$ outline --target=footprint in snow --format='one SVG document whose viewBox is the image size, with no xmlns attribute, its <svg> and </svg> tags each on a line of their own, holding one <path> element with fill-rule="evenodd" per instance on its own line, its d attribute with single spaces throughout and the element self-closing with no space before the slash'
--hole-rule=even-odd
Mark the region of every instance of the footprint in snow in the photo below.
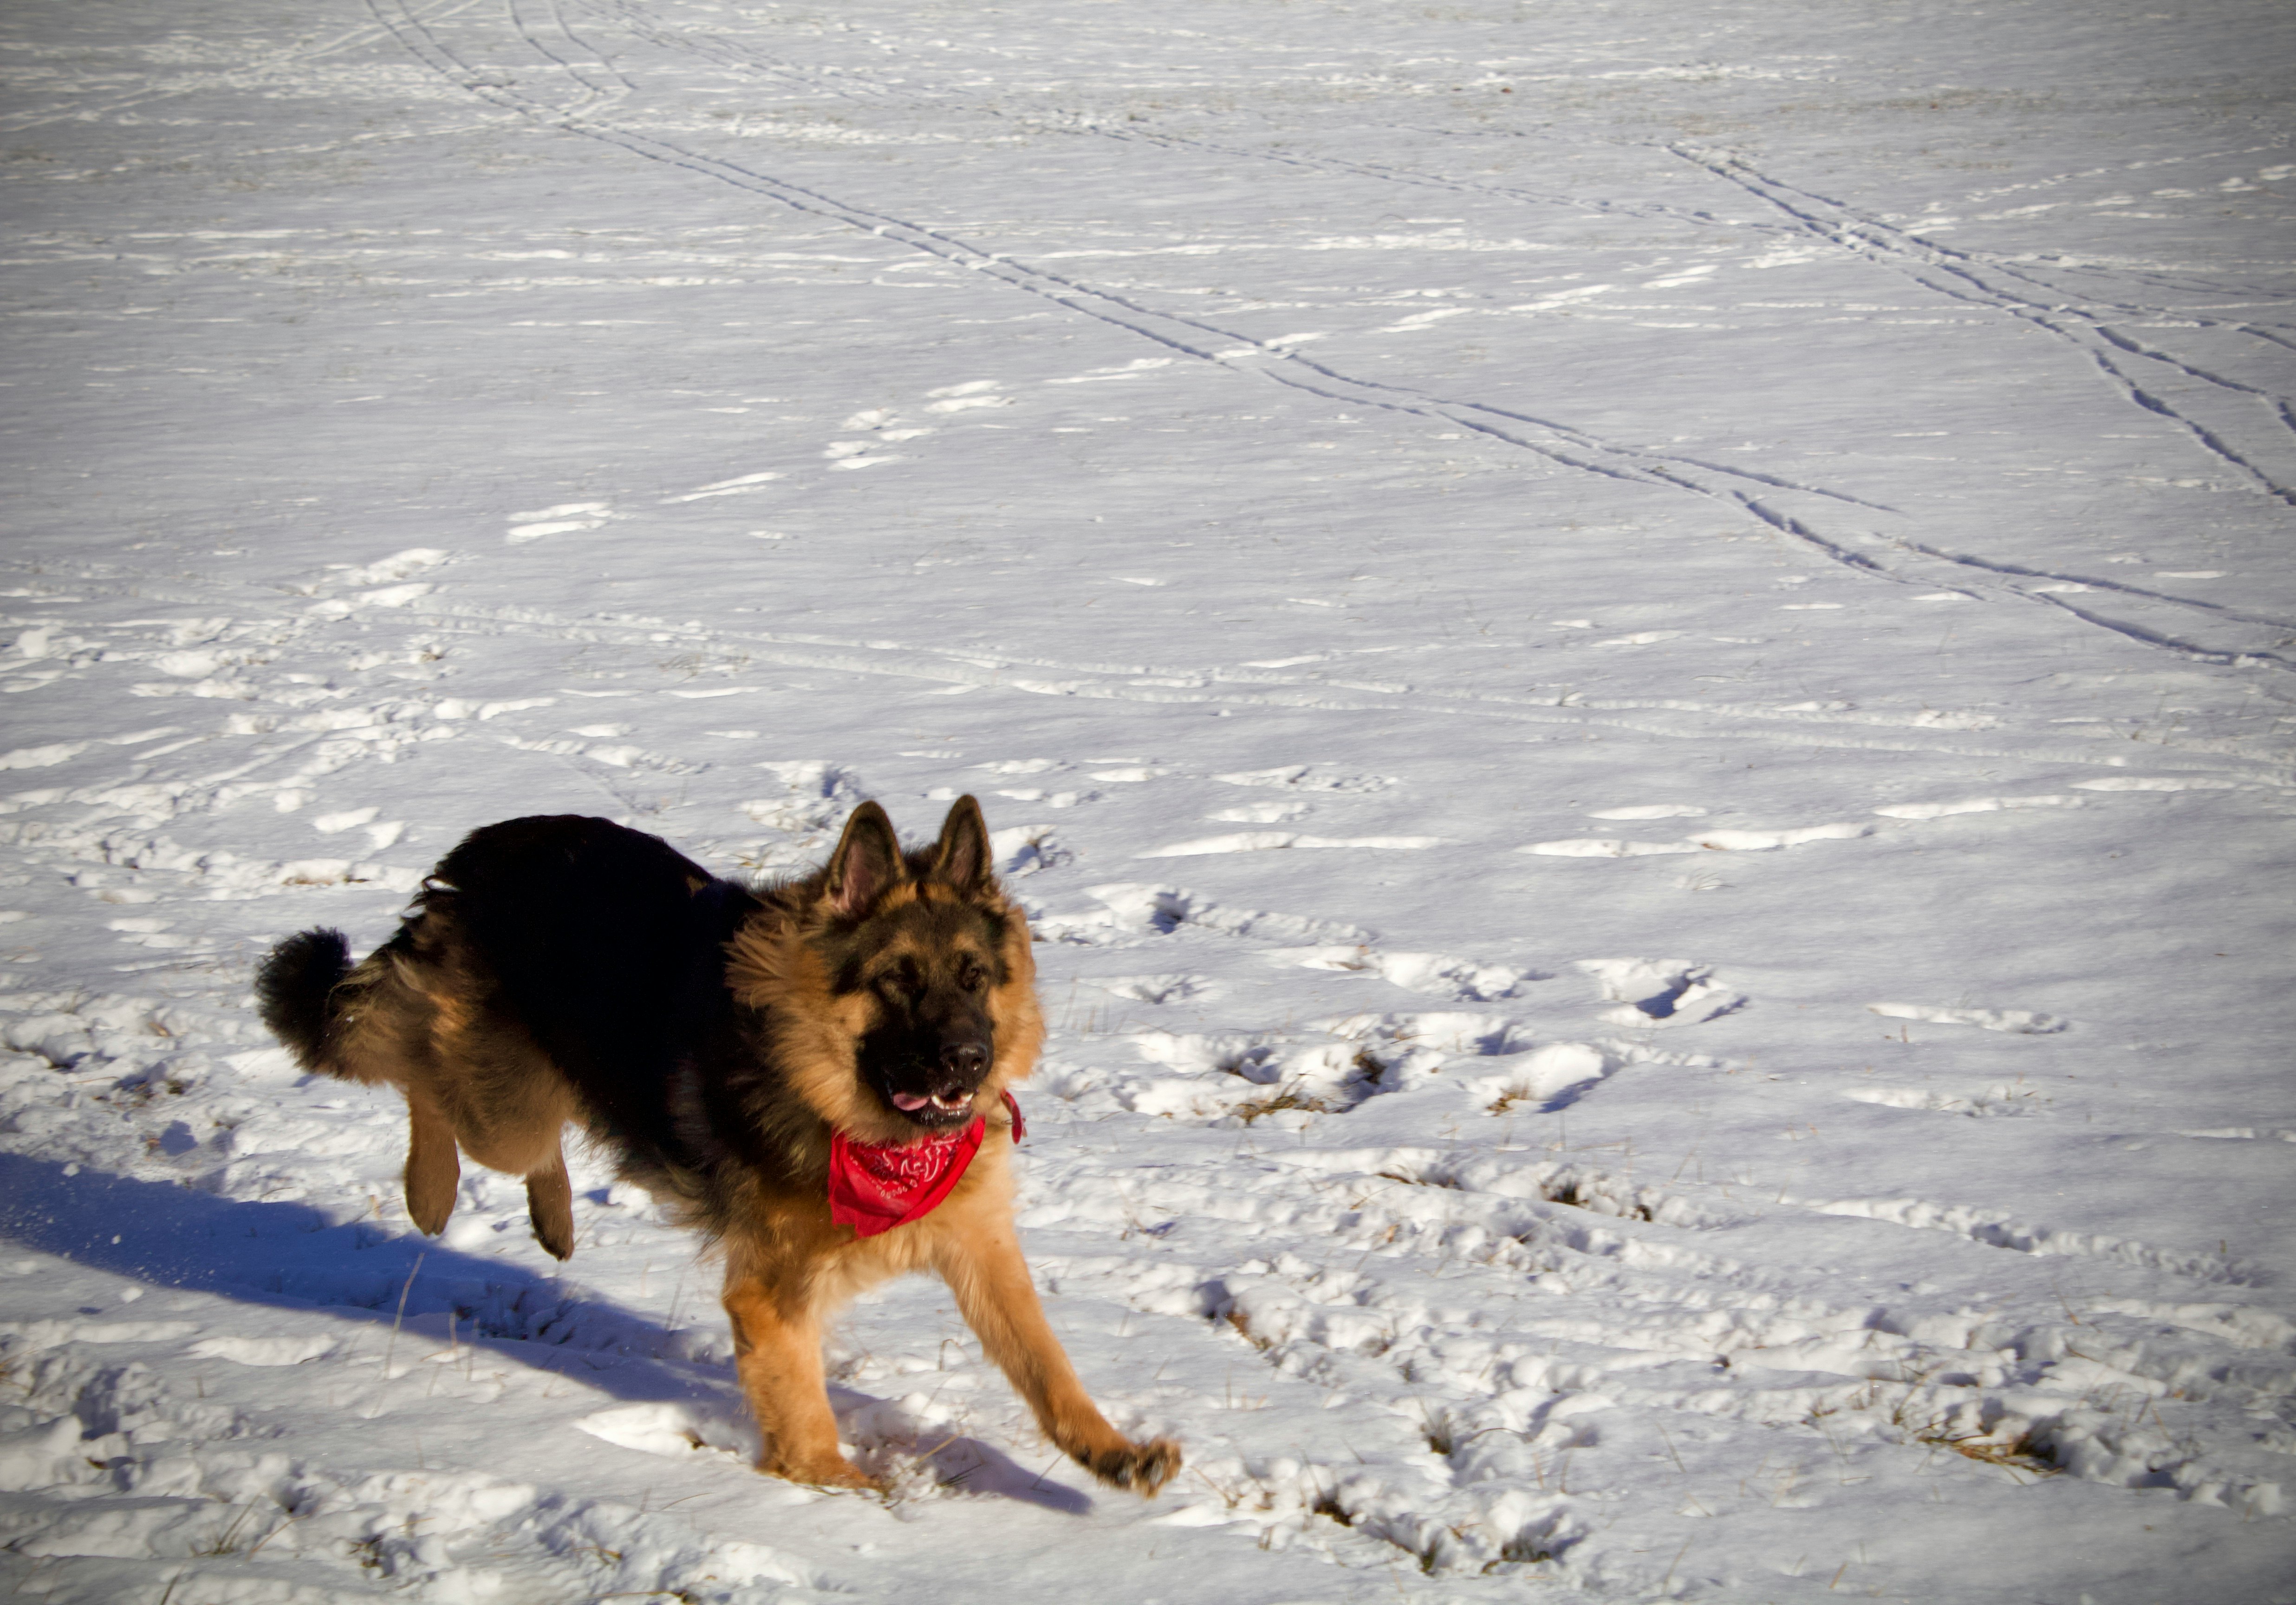
<svg viewBox="0 0 2296 1605">
<path fill-rule="evenodd" d="M 1274 960 L 1309 968 L 1374 975 L 1405 990 L 1460 1002 L 1487 1001 L 1519 996 L 1527 984 L 1553 978 L 1547 972 L 1435 953 L 1382 951 L 1365 943 L 1349 946 L 1318 946 L 1280 949 L 1268 955 Z"/>
<path fill-rule="evenodd" d="M 1764 852 L 1818 841 L 1851 839 L 1870 835 L 1875 827 L 1869 824 L 1840 823 L 1778 830 L 1712 829 L 1688 839 L 1666 842 L 1649 842 L 1611 838 L 1573 838 L 1530 844 L 1514 850 L 1520 852 L 1547 856 L 1613 858 L 1702 852 L 1706 851 Z"/>
<path fill-rule="evenodd" d="M 1217 990 L 1217 984 L 1206 975 L 1181 972 L 1152 975 L 1102 977 L 1085 980 L 1082 984 L 1117 997 L 1152 1004 L 1161 1004 L 1205 995 Z"/>
<path fill-rule="evenodd" d="M 2081 799 L 2058 794 L 2044 794 L 2022 796 L 1985 796 L 1942 802 L 1888 804 L 1872 810 L 1878 816 L 1909 820 L 1925 820 L 1963 814 L 2004 811 L 2021 811 L 2082 806 Z"/>
<path fill-rule="evenodd" d="M 1015 398 L 996 393 L 1001 382 L 991 380 L 981 380 L 934 389 L 926 392 L 929 399 L 925 410 L 938 414 L 949 414 L 972 410 L 1008 407 L 1015 404 Z"/>
<path fill-rule="evenodd" d="M 2207 1285 L 2259 1286 L 2264 1274 L 2252 1265 L 2230 1255 L 2165 1248 L 2134 1239 L 2023 1222 L 1980 1206 L 1949 1204 L 1915 1198 L 1820 1198 L 1782 1196 L 1781 1201 L 1822 1214 L 1870 1219 L 1905 1228 L 1960 1235 L 1983 1246 L 2038 1255 L 2070 1255 L 2147 1266 Z"/>
<path fill-rule="evenodd" d="M 750 1462 L 762 1446 L 753 1423 L 730 1412 L 722 1413 L 700 1403 L 658 1403 L 627 1405 L 594 1412 L 571 1423 L 577 1429 L 618 1447 L 676 1460 L 687 1460 L 696 1450 L 713 1450 Z"/>
<path fill-rule="evenodd" d="M 1290 832 L 1258 831 L 1234 833 L 1185 841 L 1146 850 L 1135 855 L 1142 859 L 1289 850 L 1355 849 L 1380 851 L 1419 851 L 1441 844 L 1442 837 L 1416 835 L 1383 835 L 1352 837 L 1332 837 Z"/>
<path fill-rule="evenodd" d="M 786 476 L 780 471 L 759 471 L 706 483 L 691 490 L 662 498 L 664 506 L 749 493 Z M 601 513 L 604 513 L 604 504 L 594 504 Z"/>
<path fill-rule="evenodd" d="M 2046 1102 L 2036 1088 L 2019 1088 L 2005 1082 L 1996 1084 L 1983 1092 L 1965 1097 L 1930 1089 L 1884 1087 L 1864 1087 L 1847 1090 L 1842 1095 L 1851 1100 L 1888 1108 L 1944 1113 L 1976 1117 L 2015 1116 L 2034 1113 Z"/>
<path fill-rule="evenodd" d="M 2074 781 L 2073 789 L 2103 792 L 2172 792 L 2197 789 L 2220 790 L 2236 788 L 2240 782 L 2226 778 L 2205 777 L 2123 777 L 2116 776 Z"/>
<path fill-rule="evenodd" d="M 609 504 L 603 502 L 578 502 L 509 514 L 505 544 L 524 544 L 554 534 L 585 531 L 601 527 L 611 514 Z"/>
<path fill-rule="evenodd" d="M 1310 804 L 1289 801 L 1269 801 L 1222 809 L 1207 815 L 1209 819 L 1224 823 L 1269 824 L 1299 818 L 1313 811 Z"/>
<path fill-rule="evenodd" d="M 1029 824 L 990 832 L 989 842 L 997 873 L 1007 877 L 1025 876 L 1074 860 L 1075 853 L 1058 841 L 1051 827 Z"/>
<path fill-rule="evenodd" d="M 1591 1044 L 1557 1041 L 1531 1049 L 1502 1073 L 1470 1078 L 1461 1083 L 1469 1095 L 1489 1114 L 1503 1115 L 1524 1105 L 1540 1113 L 1553 1112 L 1578 1101 L 1595 1083 L 1620 1067 L 1620 1063 Z"/>
<path fill-rule="evenodd" d="M 1598 1017 L 1606 1024 L 1628 1026 L 1672 1025 L 1703 1023 L 1744 1008 L 1751 1000 L 1715 982 L 1710 967 L 1683 961 L 1621 959 L 1578 961 L 1577 967 L 1597 977 L 1604 999 L 1623 1006 L 1606 1010 Z"/>
<path fill-rule="evenodd" d="M 1304 764 L 1215 775 L 1211 778 L 1229 785 L 1286 788 L 1302 791 L 1334 791 L 1345 793 L 1365 793 L 1384 790 L 1395 783 L 1391 777 L 1337 771 Z"/>
<path fill-rule="evenodd" d="M 1896 1002 L 1869 1003 L 1868 1010 L 1885 1017 L 1931 1023 L 1974 1025 L 1988 1030 L 2014 1034 L 2051 1034 L 2065 1031 L 2070 1023 L 2064 1018 L 2034 1011 L 1937 1007 Z"/>
<path fill-rule="evenodd" d="M 1371 944 L 1375 934 L 1360 927 L 1301 916 L 1232 908 L 1182 887 L 1137 883 L 1120 883 L 1087 887 L 1087 893 L 1103 905 L 1102 912 L 1080 918 L 1049 916 L 1038 922 L 1064 939 L 1089 942 L 1103 939 L 1097 933 L 1133 928 L 1168 936 L 1185 927 L 1280 943 L 1358 946 Z"/>
</svg>

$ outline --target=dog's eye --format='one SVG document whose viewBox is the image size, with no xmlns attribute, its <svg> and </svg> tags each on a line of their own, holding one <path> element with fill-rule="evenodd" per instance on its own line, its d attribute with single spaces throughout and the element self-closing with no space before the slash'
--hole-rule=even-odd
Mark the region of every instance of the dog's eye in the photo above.
<svg viewBox="0 0 2296 1605">
<path fill-rule="evenodd" d="M 968 961 L 958 971 L 958 980 L 961 989 L 969 992 L 978 992 L 984 989 L 988 982 L 988 973 L 986 967 L 976 962 Z"/>
</svg>

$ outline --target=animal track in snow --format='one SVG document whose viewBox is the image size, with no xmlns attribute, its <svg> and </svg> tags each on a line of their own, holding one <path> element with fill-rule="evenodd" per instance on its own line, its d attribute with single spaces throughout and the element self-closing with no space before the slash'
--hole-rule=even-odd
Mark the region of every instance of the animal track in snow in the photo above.
<svg viewBox="0 0 2296 1605">
<path fill-rule="evenodd" d="M 1429 1013 L 1358 1013 L 1320 1023 L 1322 1029 L 1350 1041 L 1381 1040 L 1446 1054 L 1467 1053 L 1485 1058 L 1524 1052 L 1532 1045 L 1529 1031 L 1520 1022 L 1501 1015 L 1446 1011 Z"/>
<path fill-rule="evenodd" d="M 1158 934 L 1171 934 L 1184 926 L 1277 942 L 1368 945 L 1374 934 L 1357 926 L 1301 916 L 1230 908 L 1181 887 L 1142 883 L 1117 883 L 1086 888 L 1088 894 L 1103 905 L 1103 912 L 1084 918 L 1046 916 L 1036 922 L 1050 930 L 1090 942 L 1092 931 L 1133 926 Z"/>
<path fill-rule="evenodd" d="M 1712 981 L 1710 967 L 1685 961 L 1621 959 L 1577 961 L 1577 967 L 1597 977 L 1604 999 L 1624 1006 L 1604 1011 L 1599 1017 L 1607 1024 L 1628 1026 L 1668 1025 L 1704 1023 L 1745 1008 L 1751 1000 Z"/>
<path fill-rule="evenodd" d="M 1596 1046 L 1578 1042 L 1556 1042 L 1532 1049 L 1505 1072 L 1469 1078 L 1461 1083 L 1478 1105 L 1493 1114 L 1504 1114 L 1520 1105 L 1529 1105 L 1544 1113 L 1577 1100 L 1573 1095 L 1621 1066 L 1620 1061 Z"/>
<path fill-rule="evenodd" d="M 2115 776 L 2080 780 L 2071 783 L 2075 789 L 2104 792 L 2171 792 L 2204 789 L 2235 789 L 2240 783 L 2227 778 L 2207 777 L 2154 777 Z"/>
<path fill-rule="evenodd" d="M 1816 841 L 1853 839 L 1871 835 L 1875 827 L 1866 824 L 1841 823 L 1772 831 L 1716 828 L 1693 839 L 1669 842 L 1642 842 L 1611 838 L 1577 838 L 1530 844 L 1514 850 L 1520 852 L 1550 856 L 1622 858 L 1637 856 L 1690 853 L 1706 851 L 1763 852 Z"/>
<path fill-rule="evenodd" d="M 754 1461 L 762 1444 L 754 1424 L 731 1411 L 714 1410 L 697 1402 L 635 1403 L 598 1412 L 571 1422 L 575 1428 L 618 1447 L 685 1461 L 699 1450 L 712 1450 L 746 1462 Z"/>
<path fill-rule="evenodd" d="M 2296 1349 L 2296 1324 L 2271 1311 L 2252 1306 L 2214 1302 L 2170 1302 L 2126 1297 L 2106 1297 L 2089 1300 L 2084 1313 L 2127 1314 L 2143 1319 L 2156 1320 L 2214 1336 L 2237 1348 L 2270 1350 L 2284 1354 Z"/>
<path fill-rule="evenodd" d="M 756 766 L 780 778 L 786 788 L 782 795 L 747 800 L 737 805 L 750 819 L 795 838 L 808 838 L 839 820 L 868 794 L 852 772 L 825 760 L 762 761 Z M 801 841 L 787 845 L 793 851 L 807 845 Z M 770 861 L 778 868 L 784 860 L 775 855 Z"/>
<path fill-rule="evenodd" d="M 0 770 L 50 767 L 67 761 L 86 750 L 89 742 L 53 744 L 37 747 L 14 749 L 0 755 Z"/>
<path fill-rule="evenodd" d="M 1872 810 L 1878 816 L 1911 820 L 1923 820 L 1969 813 L 2055 808 L 2077 808 L 2082 806 L 2081 799 L 2057 794 L 2020 796 L 1985 796 L 1947 802 L 1887 804 Z"/>
<path fill-rule="evenodd" d="M 1206 995 L 1217 990 L 1218 983 L 1210 976 L 1185 971 L 1150 975 L 1090 978 L 1082 984 L 1112 995 L 1136 1001 L 1160 1004 Z"/>
<path fill-rule="evenodd" d="M 1033 825 L 1007 827 L 991 832 L 989 839 L 991 852 L 998 874 L 1015 877 L 1029 875 L 1073 860 L 1075 854 L 1057 841 L 1050 827 Z"/>
<path fill-rule="evenodd" d="M 333 582 L 354 588 L 376 586 L 407 579 L 414 574 L 447 561 L 450 554 L 439 548 L 417 547 L 404 550 L 370 564 L 345 569 L 330 574 Z M 515 518 L 549 516 L 545 514 L 512 515 Z"/>
<path fill-rule="evenodd" d="M 273 1367 L 299 1365 L 332 1356 L 343 1346 L 342 1340 L 328 1335 L 316 1333 L 295 1336 L 252 1338 L 226 1336 L 203 1338 L 188 1345 L 185 1353 L 195 1357 L 221 1359 L 249 1367 Z M 186 1331 L 198 1329 L 185 1322 Z"/>
<path fill-rule="evenodd" d="M 1255 770 L 1231 772 L 1212 776 L 1215 780 L 1235 786 L 1285 787 L 1306 791 L 1330 791 L 1357 793 L 1381 791 L 1395 783 L 1390 777 L 1338 772 L 1312 765 L 1296 765 Z"/>
<path fill-rule="evenodd" d="M 1842 1095 L 1854 1101 L 1898 1109 L 1946 1113 L 1971 1116 L 2015 1116 L 2033 1112 L 2046 1102 L 2037 1089 L 2017 1087 L 2003 1082 L 1977 1095 L 1964 1097 L 1932 1090 L 1905 1088 L 1864 1087 L 1847 1090 Z"/>
<path fill-rule="evenodd" d="M 1374 974 L 1405 990 L 1458 1001 L 1483 1001 L 1519 996 L 1526 984 L 1552 978 L 1547 973 L 1433 953 L 1382 951 L 1365 943 L 1349 946 L 1316 946 L 1277 950 L 1268 956 L 1273 959 L 1316 969 Z"/>
<path fill-rule="evenodd" d="M 1003 798 L 1036 803 L 1053 808 L 1066 808 L 1098 800 L 1101 794 L 1095 791 L 1072 791 L 1049 792 L 1034 788 L 1000 788 L 993 794 Z"/>
<path fill-rule="evenodd" d="M 1784 1200 L 1824 1214 L 1865 1217 L 1913 1229 L 1938 1230 L 1963 1235 L 1983 1245 L 2040 1255 L 2078 1255 L 2144 1265 L 2211 1284 L 2252 1285 L 2261 1273 L 2237 1259 L 2221 1255 L 2197 1255 L 2157 1247 L 2133 1239 L 2025 1224 L 1973 1206 L 1941 1204 L 1917 1198 L 1808 1198 L 1788 1196 Z"/>
<path fill-rule="evenodd" d="M 981 380 L 933 389 L 926 392 L 929 398 L 926 411 L 947 414 L 976 409 L 1008 407 L 1015 404 L 1015 398 L 996 393 L 1001 381 Z"/>
<path fill-rule="evenodd" d="M 611 514 L 609 504 L 603 502 L 578 502 L 507 515 L 510 527 L 504 537 L 505 544 L 525 544 L 554 534 L 585 531 L 601 527 Z"/>
<path fill-rule="evenodd" d="M 1302 1122 L 1316 1114 L 1345 1112 L 1373 1097 L 1424 1085 L 1458 1055 L 1484 1058 L 1520 1055 L 1531 1045 L 1521 1025 L 1502 1016 L 1449 1012 L 1423 1014 L 1365 1012 L 1308 1023 L 1296 1030 L 1191 1033 L 1151 1030 L 1128 1038 L 1139 1058 L 1176 1075 L 1119 1075 L 1106 1090 L 1136 1114 L 1242 1119 L 1247 1124 L 1271 1114 Z M 1557 1091 L 1603 1074 L 1605 1064 L 1600 1050 L 1548 1055 L 1539 1070 Z M 1521 1066 L 1494 1080 L 1492 1096 L 1524 1072 Z M 1217 1078 L 1234 1076 L 1241 1086 Z"/>
<path fill-rule="evenodd" d="M 760 471 L 705 484 L 689 491 L 663 498 L 665 506 L 743 494 L 785 477 L 780 471 Z"/>
<path fill-rule="evenodd" d="M 1412 835 L 1390 835 L 1355 837 L 1329 837 L 1295 833 L 1262 831 L 1244 832 L 1193 839 L 1144 851 L 1134 856 L 1140 858 L 1158 858 L 1283 850 L 1352 849 L 1387 851 L 1423 850 L 1441 844 L 1442 837 Z"/>
<path fill-rule="evenodd" d="M 1886 1017 L 1932 1023 L 1975 1025 L 1987 1030 L 2016 1034 L 2050 1034 L 2064 1031 L 2070 1022 L 2047 1014 L 2021 1010 L 1934 1007 L 1905 1003 L 1885 1002 L 1867 1005 L 1870 1011 Z"/>
<path fill-rule="evenodd" d="M 1310 804 L 1292 801 L 1269 801 L 1217 810 L 1205 817 L 1226 823 L 1267 824 L 1299 818 L 1311 811 Z"/>
<path fill-rule="evenodd" d="M 1089 770 L 1089 778 L 1112 784 L 1140 784 L 1157 778 L 1168 772 L 1163 768 L 1139 764 L 1119 764 L 1118 767 Z"/>
<path fill-rule="evenodd" d="M 902 454 L 877 451 L 875 440 L 840 440 L 830 442 L 822 454 L 832 470 L 857 470 L 907 460 Z M 890 432 L 876 438 L 881 440 L 888 440 L 928 432 Z"/>
<path fill-rule="evenodd" d="M 1248 1125 L 1267 1115 L 1284 1116 L 1277 1124 L 1301 1123 L 1317 1114 L 1343 1112 L 1375 1095 L 1423 1078 L 1442 1062 L 1439 1054 L 1380 1053 L 1355 1037 L 1316 1032 L 1312 1025 L 1303 1032 L 1181 1033 L 1153 1030 L 1135 1033 L 1128 1039 L 1144 1062 L 1170 1074 L 1119 1074 L 1110 1078 L 1105 1090 L 1125 1107 L 1137 1114 L 1215 1120 L 1237 1119 Z"/>
</svg>

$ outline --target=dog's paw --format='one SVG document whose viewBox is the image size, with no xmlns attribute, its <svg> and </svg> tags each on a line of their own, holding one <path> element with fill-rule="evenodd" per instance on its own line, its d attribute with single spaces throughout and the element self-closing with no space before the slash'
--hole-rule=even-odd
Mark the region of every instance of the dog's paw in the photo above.
<svg viewBox="0 0 2296 1605">
<path fill-rule="evenodd" d="M 882 1479 L 870 1476 L 838 1454 L 809 1460 L 800 1464 L 775 1460 L 760 1462 L 758 1469 L 766 1474 L 798 1483 L 832 1488 L 840 1487 L 882 1493 L 887 1486 Z"/>
<path fill-rule="evenodd" d="M 455 1178 L 450 1174 L 441 1184 L 436 1176 L 416 1174 L 410 1166 L 406 1189 L 406 1202 L 410 1220 L 424 1236 L 436 1237 L 445 1230 L 456 1200 Z"/>
<path fill-rule="evenodd" d="M 1111 1486 L 1136 1491 L 1144 1497 L 1153 1497 L 1181 1468 L 1182 1453 L 1179 1445 L 1172 1440 L 1160 1437 L 1144 1443 L 1124 1443 L 1114 1447 L 1080 1452 L 1074 1458 L 1101 1481 Z"/>
<path fill-rule="evenodd" d="M 570 1258 L 576 1246 L 570 1184 L 562 1163 L 550 1173 L 528 1179 L 529 1216 L 535 1239 L 554 1257 L 562 1262 Z"/>
</svg>

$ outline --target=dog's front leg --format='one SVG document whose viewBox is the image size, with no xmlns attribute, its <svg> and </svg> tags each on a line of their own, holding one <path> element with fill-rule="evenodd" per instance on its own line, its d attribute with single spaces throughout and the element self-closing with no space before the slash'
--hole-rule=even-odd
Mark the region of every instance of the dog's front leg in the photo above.
<svg viewBox="0 0 2296 1605">
<path fill-rule="evenodd" d="M 1103 1482 L 1152 1497 L 1181 1467 L 1181 1451 L 1171 1439 L 1128 1440 L 1110 1425 L 1090 1399 L 1045 1316 L 1019 1245 L 1008 1226 L 981 1230 L 947 1244 L 939 1267 L 967 1321 L 1054 1444 Z"/>
<path fill-rule="evenodd" d="M 758 1469 L 797 1482 L 873 1488 L 883 1486 L 848 1461 L 840 1451 L 835 1420 L 827 1399 L 821 1349 L 821 1329 L 809 1312 L 791 1316 L 765 1281 L 728 1274 L 722 1299 L 732 1323 L 739 1378 L 765 1439 Z"/>
</svg>

